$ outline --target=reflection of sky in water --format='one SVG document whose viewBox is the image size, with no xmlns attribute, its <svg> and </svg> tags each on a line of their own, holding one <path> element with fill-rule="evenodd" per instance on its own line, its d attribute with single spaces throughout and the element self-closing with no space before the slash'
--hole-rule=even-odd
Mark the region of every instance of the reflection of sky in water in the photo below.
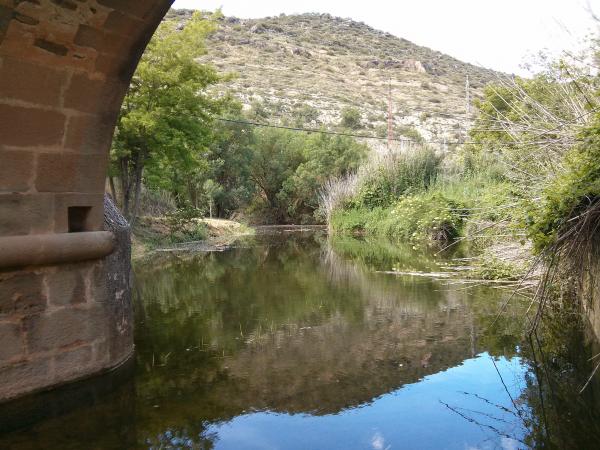
<svg viewBox="0 0 600 450">
<path fill-rule="evenodd" d="M 464 361 L 461 365 L 427 377 L 417 383 L 411 384 L 383 396 L 369 404 L 333 415 L 320 416 L 279 414 L 260 412 L 242 415 L 226 423 L 210 426 L 207 432 L 217 436 L 215 446 L 216 450 L 237 449 L 286 449 L 364 449 L 383 450 L 406 449 L 514 449 L 524 447 L 518 440 L 523 439 L 525 431 L 516 415 L 512 414 L 515 410 L 489 355 L 484 353 L 475 358 Z M 519 358 L 508 359 L 501 358 L 495 363 L 512 398 L 517 399 L 524 388 L 524 375 L 526 371 Z"/>
</svg>

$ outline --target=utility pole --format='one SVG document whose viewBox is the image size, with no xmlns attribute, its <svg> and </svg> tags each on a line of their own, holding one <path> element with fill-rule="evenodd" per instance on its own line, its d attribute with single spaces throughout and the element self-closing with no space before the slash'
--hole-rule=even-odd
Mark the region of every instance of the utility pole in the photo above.
<svg viewBox="0 0 600 450">
<path fill-rule="evenodd" d="M 392 150 L 391 149 L 391 144 L 393 137 L 392 132 L 393 134 L 393 128 L 392 105 L 392 93 L 391 76 L 389 80 L 388 104 L 388 151 Z"/>
</svg>

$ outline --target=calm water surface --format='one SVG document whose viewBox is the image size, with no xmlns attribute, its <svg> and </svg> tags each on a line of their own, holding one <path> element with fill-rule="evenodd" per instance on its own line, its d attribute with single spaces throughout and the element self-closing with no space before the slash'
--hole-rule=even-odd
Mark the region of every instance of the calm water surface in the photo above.
<svg viewBox="0 0 600 450">
<path fill-rule="evenodd" d="M 259 235 L 220 253 L 162 255 L 136 266 L 136 359 L 130 366 L 108 376 L 0 407 L 0 448 L 12 449 L 375 449 L 442 449 L 599 448 L 598 384 L 593 380 L 581 396 L 577 394 L 593 369 L 594 343 L 588 344 L 582 327 L 546 327 L 533 342 L 521 336 L 527 304 L 515 297 L 500 317 L 498 312 L 509 298 L 506 291 L 479 286 L 452 285 L 422 277 L 398 276 L 381 272 L 393 270 L 414 271 L 442 271 L 443 260 L 385 242 L 345 238 L 329 240 L 320 232 Z"/>
</svg>

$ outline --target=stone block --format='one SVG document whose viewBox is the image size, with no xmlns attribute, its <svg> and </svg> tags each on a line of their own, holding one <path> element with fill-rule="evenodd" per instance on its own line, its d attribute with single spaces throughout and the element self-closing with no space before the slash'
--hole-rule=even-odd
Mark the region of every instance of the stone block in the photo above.
<svg viewBox="0 0 600 450">
<path fill-rule="evenodd" d="M 78 152 L 88 154 L 107 154 L 110 149 L 114 129 L 115 121 L 113 117 L 87 115 L 71 117 L 67 126 L 65 148 L 77 151 Z"/>
<path fill-rule="evenodd" d="M 59 349 L 75 345 L 90 343 L 105 336 L 107 329 L 107 317 L 102 308 L 96 307 L 86 308 L 69 307 L 29 317 L 23 320 L 27 334 L 28 348 L 30 353 L 42 352 Z"/>
<path fill-rule="evenodd" d="M 41 234 L 52 233 L 54 228 L 54 195 L 50 194 L 16 194 L 0 194 L 0 236 L 13 236 L 31 234 Z"/>
<path fill-rule="evenodd" d="M 0 367 L 4 365 L 8 361 L 23 355 L 24 351 L 22 337 L 20 328 L 20 324 L 12 322 L 0 322 Z"/>
<path fill-rule="evenodd" d="M 86 267 L 79 268 L 73 265 L 63 265 L 58 267 L 56 273 L 48 274 L 46 278 L 48 287 L 48 301 L 50 305 L 57 306 L 61 306 L 81 304 L 86 302 L 86 290 L 85 283 Z"/>
<path fill-rule="evenodd" d="M 104 29 L 121 33 L 126 32 L 129 30 L 134 30 L 139 29 L 143 26 L 143 22 L 136 18 L 126 14 L 120 11 L 115 10 L 110 13 L 106 19 L 104 26 L 103 24 Z"/>
<path fill-rule="evenodd" d="M 27 151 L 12 151 L 0 149 L 0 191 L 14 192 L 19 191 L 26 191 L 29 189 L 34 167 L 34 154 Z"/>
<path fill-rule="evenodd" d="M 96 71 L 106 74 L 107 77 L 119 79 L 125 84 L 129 80 L 136 67 L 132 62 L 132 60 L 137 63 L 137 59 L 129 55 L 112 55 L 102 54 L 97 56 L 95 67 Z"/>
<path fill-rule="evenodd" d="M 144 18 L 150 14 L 157 5 L 157 2 L 143 2 L 135 0 L 98 0 L 98 4 L 139 18 Z"/>
<path fill-rule="evenodd" d="M 6 105 L 0 104 L 0 142 L 5 145 L 14 146 L 52 146 L 59 145 L 62 141 L 65 129 L 66 119 L 65 115 L 57 112 L 32 108 Z"/>
<path fill-rule="evenodd" d="M 108 341 L 105 339 L 95 342 L 93 345 L 93 356 L 95 363 L 99 365 L 104 366 L 110 363 L 110 362 L 114 363 L 120 361 L 117 359 L 111 359 L 110 347 L 109 346 Z"/>
<path fill-rule="evenodd" d="M 43 289 L 43 275 L 38 273 L 30 272 L 22 272 L 17 274 L 0 275 L 0 317 L 5 316 L 34 314 L 39 313 L 45 309 L 47 305 L 47 299 Z"/>
<path fill-rule="evenodd" d="M 66 80 L 65 72 L 40 65 L 36 65 L 24 62 L 14 58 L 5 58 L 3 61 L 3 66 L 0 72 L 0 97 L 15 99 L 33 103 L 54 106 L 59 106 L 60 100 L 61 89 Z"/>
<path fill-rule="evenodd" d="M 61 352 L 54 357 L 54 375 L 57 380 L 63 380 L 71 378 L 76 378 L 86 374 L 92 362 L 92 348 L 89 344 L 76 348 L 72 350 Z M 102 367 L 98 367 L 99 370 Z"/>
<path fill-rule="evenodd" d="M 108 155 L 84 155 L 76 153 L 43 153 L 38 156 L 38 162 L 35 186 L 39 192 L 70 192 L 93 193 L 104 193 L 106 170 L 108 159 Z"/>
<path fill-rule="evenodd" d="M 85 74 L 81 73 L 73 76 L 69 87 L 65 95 L 64 104 L 65 107 L 92 114 L 118 113 L 126 90 L 128 85 L 124 83 L 120 83 L 113 79 L 106 80 L 91 78 Z"/>
<path fill-rule="evenodd" d="M 52 382 L 50 358 L 39 358 L 20 363 L 9 365 L 0 369 L 0 380 L 3 380 L 0 384 L 0 399 L 5 399 L 14 397 L 28 391 L 38 388 L 49 386 Z"/>
<path fill-rule="evenodd" d="M 6 6 L 0 5 L 0 43 L 1 43 L 8 29 L 9 24 L 13 17 L 13 10 Z"/>
</svg>

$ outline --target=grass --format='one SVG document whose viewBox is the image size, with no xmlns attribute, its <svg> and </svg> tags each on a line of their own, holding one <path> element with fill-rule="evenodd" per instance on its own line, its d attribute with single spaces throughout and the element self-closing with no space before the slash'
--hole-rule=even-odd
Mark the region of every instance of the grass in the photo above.
<svg viewBox="0 0 600 450">
<path fill-rule="evenodd" d="M 146 216 L 139 219 L 133 231 L 133 255 L 134 259 L 142 257 L 156 249 L 182 243 L 203 241 L 209 244 L 220 244 L 229 242 L 243 236 L 249 236 L 255 233 L 254 229 L 243 223 L 221 219 L 189 219 L 174 231 L 167 218 Z"/>
<path fill-rule="evenodd" d="M 434 157 L 425 152 L 417 152 L 411 156 L 396 160 L 392 166 L 389 161 L 370 169 L 366 175 L 357 174 L 329 187 L 330 191 L 338 196 L 330 214 L 329 226 L 333 235 L 349 234 L 388 238 L 394 241 L 409 244 L 417 248 L 445 248 L 458 241 L 464 241 L 467 245 L 462 245 L 474 259 L 474 269 L 470 275 L 474 278 L 492 280 L 503 279 L 512 280 L 523 274 L 524 266 L 521 259 L 527 252 L 515 251 L 515 247 L 519 248 L 520 237 L 516 223 L 519 217 L 514 213 L 517 200 L 513 192 L 511 183 L 501 177 L 493 165 L 487 165 L 485 169 L 476 170 L 456 158 L 428 165 L 427 160 Z M 391 182 L 397 189 L 389 188 Z"/>
</svg>

